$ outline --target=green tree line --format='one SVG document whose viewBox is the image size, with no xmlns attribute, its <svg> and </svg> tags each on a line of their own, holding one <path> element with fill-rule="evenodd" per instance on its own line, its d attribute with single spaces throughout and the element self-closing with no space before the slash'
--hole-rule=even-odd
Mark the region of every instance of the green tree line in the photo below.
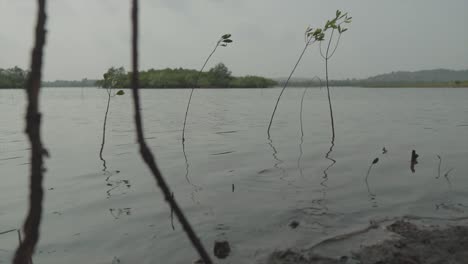
<svg viewBox="0 0 468 264">
<path fill-rule="evenodd" d="M 28 71 L 26 71 L 16 66 L 12 68 L 4 69 L 0 68 L 0 88 L 24 88 L 25 86 L 26 79 L 28 75 Z"/>
<path fill-rule="evenodd" d="M 208 71 L 200 73 L 196 70 L 190 69 L 177 68 L 173 69 L 169 68 L 157 70 L 151 69 L 139 72 L 140 84 L 140 88 L 189 88 L 193 87 L 210 88 L 259 88 L 272 87 L 277 85 L 276 81 L 267 78 L 256 76 L 250 76 L 236 77 L 231 75 L 231 71 L 221 62 Z M 106 88 L 110 87 L 117 88 L 130 88 L 130 82 L 131 72 L 126 72 L 123 67 L 118 68 L 112 67 L 104 75 L 102 80 L 97 81 L 98 86 Z"/>
</svg>

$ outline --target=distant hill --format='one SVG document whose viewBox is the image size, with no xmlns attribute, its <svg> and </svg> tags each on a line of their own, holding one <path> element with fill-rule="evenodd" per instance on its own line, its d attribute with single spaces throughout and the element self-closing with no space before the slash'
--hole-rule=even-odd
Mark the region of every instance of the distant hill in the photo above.
<svg viewBox="0 0 468 264">
<path fill-rule="evenodd" d="M 455 71 L 457 70 L 439 69 L 432 70 L 424 70 L 411 72 L 409 71 L 400 71 L 377 75 L 363 80 L 365 81 L 372 82 L 445 82 L 464 81 L 468 80 L 468 70 L 463 70 Z"/>
<path fill-rule="evenodd" d="M 368 87 L 468 87 L 468 70 L 432 69 L 434 70 L 408 71 L 400 71 L 383 74 L 378 75 L 363 79 L 330 80 L 330 86 L 345 86 Z M 306 87 L 316 87 L 320 85 L 319 81 L 309 78 L 292 78 L 287 86 Z M 286 78 L 279 78 L 277 80 L 280 85 L 284 85 Z"/>
</svg>

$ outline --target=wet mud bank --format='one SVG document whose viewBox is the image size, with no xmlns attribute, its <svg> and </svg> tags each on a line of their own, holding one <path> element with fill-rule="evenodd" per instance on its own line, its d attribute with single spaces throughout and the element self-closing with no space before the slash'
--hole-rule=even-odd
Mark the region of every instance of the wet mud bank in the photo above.
<svg viewBox="0 0 468 264">
<path fill-rule="evenodd" d="M 271 264 L 393 264 L 440 264 L 444 263 L 457 264 L 468 263 L 468 227 L 467 223 L 434 224 L 426 224 L 405 219 L 382 224 L 372 223 L 369 227 L 359 231 L 332 238 L 306 249 L 289 249 L 273 252 L 264 263 Z M 336 246 L 343 249 L 339 244 L 343 242 L 348 239 L 348 245 L 353 249 L 345 250 L 342 255 L 336 252 L 330 254 L 326 247 L 332 247 Z M 379 232 L 380 239 L 374 240 L 370 244 L 362 242 L 372 240 L 372 232 Z M 320 253 L 322 247 L 325 254 Z M 356 240 L 357 235 L 362 237 Z"/>
</svg>

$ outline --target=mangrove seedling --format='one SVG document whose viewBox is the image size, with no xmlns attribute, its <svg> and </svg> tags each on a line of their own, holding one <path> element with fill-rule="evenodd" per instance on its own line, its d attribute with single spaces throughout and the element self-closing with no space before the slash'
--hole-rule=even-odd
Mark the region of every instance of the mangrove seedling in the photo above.
<svg viewBox="0 0 468 264">
<path fill-rule="evenodd" d="M 375 158 L 372 162 L 369 167 L 365 178 L 365 182 L 367 187 L 368 192 L 371 197 L 375 197 L 375 193 L 374 195 L 370 190 L 370 188 L 368 182 L 368 178 L 370 174 L 371 170 L 374 165 L 378 163 L 379 159 L 380 158 Z"/>
<path fill-rule="evenodd" d="M 325 32 L 331 30 L 330 36 L 328 40 L 327 49 L 326 47 L 325 54 L 322 49 L 321 41 L 319 47 L 320 53 L 322 57 L 325 61 L 326 81 L 327 92 L 329 104 L 332 132 L 332 139 L 334 140 L 335 137 L 334 120 L 331 99 L 329 85 L 329 81 L 328 62 L 332 57 L 335 53 L 339 44 L 342 34 L 348 30 L 348 28 L 345 28 L 344 24 L 350 24 L 352 17 L 348 17 L 348 13 L 343 13 L 339 10 L 336 10 L 336 16 L 332 20 L 328 20 L 325 25 L 323 31 Z M 332 49 L 330 49 L 332 41 L 336 35 L 333 33 L 338 32 L 338 37 Z"/>
<path fill-rule="evenodd" d="M 103 153 L 105 142 L 106 130 L 106 126 L 111 97 L 124 95 L 124 91 L 120 90 L 113 94 L 113 90 L 118 86 L 123 84 L 127 77 L 124 67 L 117 68 L 111 67 L 103 76 L 104 79 L 98 83 L 104 88 L 105 88 L 108 95 L 107 101 L 107 105 L 103 122 L 102 142 L 99 154 L 99 157 L 103 163 L 103 171 L 106 171 L 107 168 L 105 159 L 103 157 Z"/>
<path fill-rule="evenodd" d="M 280 100 L 282 95 L 288 84 L 293 74 L 301 60 L 307 48 L 314 43 L 318 41 L 322 41 L 324 38 L 324 34 L 323 29 L 317 28 L 318 29 L 311 28 L 313 27 L 308 26 L 304 34 L 305 40 L 305 45 L 300 55 L 288 77 L 282 88 L 282 89 L 277 99 L 270 119 L 267 131 L 268 138 L 270 138 L 270 131 L 273 120 Z"/>
<path fill-rule="evenodd" d="M 227 45 L 233 42 L 231 38 L 231 34 L 223 34 L 216 43 L 215 47 L 206 59 L 198 74 L 192 87 L 186 109 L 183 126 L 182 135 L 182 141 L 184 144 L 185 140 L 185 130 L 187 118 L 190 106 L 191 101 L 195 87 L 197 84 L 201 74 L 203 71 L 209 60 L 215 52 L 216 51 L 218 47 L 227 47 Z"/>
<path fill-rule="evenodd" d="M 189 98 L 186 109 L 183 126 L 182 133 L 182 149 L 184 157 L 185 163 L 185 171 L 186 169 L 185 177 L 188 183 L 194 187 L 195 192 L 199 190 L 200 187 L 192 183 L 189 178 L 189 163 L 185 148 L 185 131 L 188 114 L 194 90 L 198 83 L 198 81 L 205 67 L 210 59 L 217 49 L 219 47 L 227 47 L 228 43 L 232 43 L 231 34 L 225 34 L 220 37 L 216 43 L 215 47 L 206 59 L 203 65 L 199 71 L 193 84 L 191 90 Z M 223 64 L 219 64 L 214 68 L 220 69 L 224 68 L 227 72 L 227 68 Z M 194 197 L 193 194 L 192 192 L 192 197 Z"/>
</svg>

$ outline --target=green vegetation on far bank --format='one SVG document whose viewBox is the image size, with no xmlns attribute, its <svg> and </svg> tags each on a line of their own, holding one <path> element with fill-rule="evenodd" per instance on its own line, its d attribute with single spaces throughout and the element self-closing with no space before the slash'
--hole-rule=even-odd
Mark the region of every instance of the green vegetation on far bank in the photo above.
<svg viewBox="0 0 468 264">
<path fill-rule="evenodd" d="M 28 75 L 28 72 L 16 66 L 8 69 L 4 69 L 0 68 L 0 88 L 24 88 L 25 86 L 26 79 Z"/>
<path fill-rule="evenodd" d="M 29 72 L 17 66 L 12 68 L 4 69 L 0 68 L 0 89 L 5 88 L 24 88 Z M 96 81 L 98 80 L 93 80 L 85 78 L 81 80 L 73 80 L 71 81 L 67 80 L 45 81 L 42 82 L 42 87 L 96 87 Z"/>
<path fill-rule="evenodd" d="M 330 80 L 330 86 L 339 87 L 367 87 L 386 88 L 399 87 L 403 88 L 407 87 L 460 88 L 468 88 L 468 70 L 462 71 L 456 71 L 440 69 L 434 70 L 411 72 L 395 72 L 379 75 L 364 79 Z M 208 71 L 202 73 L 197 87 L 210 88 L 257 88 L 272 87 L 284 84 L 286 79 L 279 79 L 273 80 L 256 76 L 232 77 L 230 71 L 222 64 L 216 66 Z M 140 72 L 142 88 L 191 88 L 199 71 L 179 68 L 177 69 L 167 69 L 157 70 L 152 69 Z M 5 88 L 24 88 L 26 79 L 29 72 L 16 66 L 15 67 L 6 69 L 0 68 L 0 89 Z M 46 81 L 42 82 L 42 87 L 94 87 L 99 86 L 104 87 L 104 80 L 84 79 L 80 80 L 66 80 Z M 293 78 L 288 82 L 288 87 L 319 87 L 320 83 L 315 79 L 297 78 Z M 115 70 L 121 70 L 119 74 L 123 77 L 115 88 L 128 88 L 130 80 L 129 77 L 131 75 L 122 68 L 112 68 Z"/>
<path fill-rule="evenodd" d="M 207 88 L 263 88 L 276 86 L 277 82 L 267 78 L 256 76 L 250 76 L 236 77 L 231 75 L 231 71 L 221 62 L 206 72 L 202 72 L 197 80 L 198 70 L 180 68 L 172 69 L 168 68 L 160 70 L 152 69 L 145 71 L 140 71 L 140 88 L 190 88 L 194 87 Z M 104 79 L 98 81 L 97 85 L 101 87 L 130 88 L 130 82 L 131 72 L 126 72 L 123 67 L 117 68 L 111 67 L 104 75 Z"/>
<path fill-rule="evenodd" d="M 85 79 L 79 80 L 62 80 L 48 81 L 42 82 L 42 86 L 45 87 L 96 87 L 96 83 L 98 80 L 83 78 Z"/>
</svg>

